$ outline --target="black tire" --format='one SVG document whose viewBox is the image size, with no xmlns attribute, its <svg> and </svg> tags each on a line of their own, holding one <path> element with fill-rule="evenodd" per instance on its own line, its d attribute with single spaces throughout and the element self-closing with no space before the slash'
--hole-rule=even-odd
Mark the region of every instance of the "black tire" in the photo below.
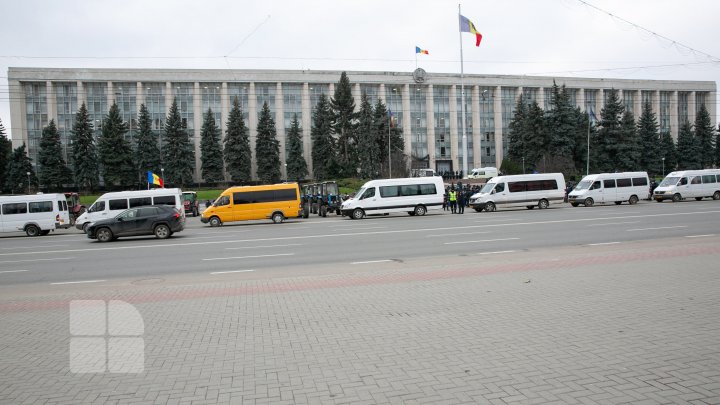
<svg viewBox="0 0 720 405">
<path fill-rule="evenodd" d="M 196 207 L 193 211 L 193 217 L 197 217 L 199 215 L 199 211 Z"/>
<path fill-rule="evenodd" d="M 478 207 L 476 207 L 473 209 L 477 212 L 482 212 L 482 209 Z"/>
<path fill-rule="evenodd" d="M 26 235 L 30 237 L 34 237 L 39 236 L 41 231 L 40 228 L 35 225 L 27 225 L 25 229 Z"/>
<path fill-rule="evenodd" d="M 156 238 L 161 239 L 166 239 L 170 237 L 171 233 L 170 229 L 167 225 L 163 224 L 159 224 L 161 225 L 157 225 L 154 229 L 154 234 Z"/>
<path fill-rule="evenodd" d="M 45 236 L 49 234 L 50 232 L 50 230 L 43 230 L 41 231 L 40 232 L 40 236 Z"/>
<path fill-rule="evenodd" d="M 588 197 L 588 198 L 585 199 L 584 204 L 587 207 L 592 207 L 594 205 L 594 201 L 593 199 Z"/>
<path fill-rule="evenodd" d="M 614 201 L 615 205 L 621 205 L 622 203 L 622 201 L 615 201 L 615 203 Z"/>
<path fill-rule="evenodd" d="M 319 212 L 319 216 L 323 217 L 327 217 L 327 207 L 323 206 L 321 206 Z"/>
<path fill-rule="evenodd" d="M 356 209 L 352 211 L 351 217 L 354 219 L 360 219 L 364 218 L 365 214 L 365 213 L 362 209 L 358 208 L 356 208 Z"/>
<path fill-rule="evenodd" d="M 492 202 L 487 202 L 485 206 L 485 211 L 488 212 L 495 212 L 496 210 L 496 205 Z"/>
<path fill-rule="evenodd" d="M 273 222 L 273 223 L 278 224 L 283 222 L 285 218 L 283 214 L 280 212 L 277 212 L 273 213 L 271 218 Z"/>
<path fill-rule="evenodd" d="M 547 209 L 549 206 L 549 201 L 545 199 L 541 199 L 538 203 L 538 208 L 541 209 Z"/>
<path fill-rule="evenodd" d="M 90 224 L 91 223 L 87 222 L 85 223 L 84 223 L 82 227 L 83 233 L 87 234 L 87 230 L 90 225 Z"/>
<path fill-rule="evenodd" d="M 535 206 L 533 205 L 529 205 L 525 207 L 529 210 L 531 210 L 535 208 Z"/>
<path fill-rule="evenodd" d="M 713 197 L 712 195 L 713 200 L 720 200 L 720 191 L 716 191 L 713 195 Z"/>
<path fill-rule="evenodd" d="M 639 199 L 637 196 L 633 195 L 629 198 L 628 202 L 630 205 L 634 205 L 638 203 Z"/>
<path fill-rule="evenodd" d="M 579 203 L 571 203 L 571 206 L 574 207 L 578 207 L 579 205 Z"/>
<path fill-rule="evenodd" d="M 425 215 L 427 211 L 426 207 L 422 205 L 417 205 L 414 210 L 415 216 L 423 216 Z"/>
<path fill-rule="evenodd" d="M 342 215 L 342 212 L 340 208 L 337 208 L 336 211 L 336 215 Z"/>
<path fill-rule="evenodd" d="M 700 201 L 704 198 L 702 197 L 695 197 L 696 202 L 697 201 Z"/>
<path fill-rule="evenodd" d="M 410 216 L 415 216 L 415 212 L 414 211 L 411 211 L 407 212 Z"/>
<path fill-rule="evenodd" d="M 114 238 L 112 231 L 108 228 L 100 228 L 96 230 L 96 237 L 98 241 L 102 243 L 112 241 Z"/>
<path fill-rule="evenodd" d="M 218 227 L 222 225 L 222 221 L 216 216 L 214 216 L 209 219 L 209 223 L 211 227 Z"/>
<path fill-rule="evenodd" d="M 309 218 L 310 212 L 310 210 L 308 206 L 304 206 L 303 209 L 302 214 L 302 218 L 306 218 L 305 219 Z"/>
<path fill-rule="evenodd" d="M 677 202 L 681 201 L 682 198 L 681 195 L 676 193 L 676 194 L 673 195 L 672 200 L 673 202 Z"/>
</svg>

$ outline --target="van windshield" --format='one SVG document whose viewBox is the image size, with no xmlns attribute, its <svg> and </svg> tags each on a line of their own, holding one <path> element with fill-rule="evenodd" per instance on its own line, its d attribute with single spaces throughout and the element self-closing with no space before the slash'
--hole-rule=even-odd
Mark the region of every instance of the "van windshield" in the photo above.
<svg viewBox="0 0 720 405">
<path fill-rule="evenodd" d="M 480 193 L 487 194 L 488 194 L 492 191 L 496 184 L 497 183 L 486 183 L 480 191 Z"/>
<path fill-rule="evenodd" d="M 357 199 L 361 199 L 360 198 L 363 194 L 365 192 L 366 188 L 365 189 L 364 187 L 359 190 L 358 191 L 355 195 L 356 200 Z"/>
<path fill-rule="evenodd" d="M 680 178 L 678 177 L 667 177 L 660 183 L 659 187 L 672 186 L 676 185 Z"/>
<path fill-rule="evenodd" d="M 584 180 L 580 182 L 574 187 L 574 190 L 578 190 L 579 191 L 587 189 L 589 189 L 589 188 L 592 183 L 592 181 Z"/>
</svg>

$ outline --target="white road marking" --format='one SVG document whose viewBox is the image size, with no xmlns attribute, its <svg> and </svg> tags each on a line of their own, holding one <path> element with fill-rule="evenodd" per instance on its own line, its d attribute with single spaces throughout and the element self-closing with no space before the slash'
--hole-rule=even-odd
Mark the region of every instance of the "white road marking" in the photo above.
<svg viewBox="0 0 720 405">
<path fill-rule="evenodd" d="M 234 273 L 238 273 L 253 272 L 256 270 L 252 269 L 247 269 L 249 270 L 243 270 L 225 271 L 213 272 L 209 273 L 212 275 L 227 274 Z"/>
<path fill-rule="evenodd" d="M 626 222 L 614 222 L 610 223 L 594 224 L 590 224 L 586 226 L 590 227 L 603 226 L 614 225 L 631 224 L 638 223 L 641 221 L 630 221 Z"/>
<path fill-rule="evenodd" d="M 59 247 L 70 246 L 66 244 L 53 244 L 51 245 L 45 245 L 25 246 L 18 246 L 14 247 L 0 248 L 0 250 L 6 250 L 25 249 L 37 248 L 50 247 Z"/>
<path fill-rule="evenodd" d="M 686 228 L 689 226 L 666 226 L 668 227 L 664 227 L 644 228 L 631 229 L 625 230 L 629 232 L 642 231 L 656 230 L 669 229 Z"/>
<path fill-rule="evenodd" d="M 356 229 L 360 230 L 375 229 L 386 229 L 389 227 L 383 226 L 367 226 L 360 225 L 356 226 L 350 226 L 334 227 L 330 227 L 337 230 Z"/>
<path fill-rule="evenodd" d="M 428 235 L 426 236 L 427 238 L 436 237 L 453 236 L 462 235 L 484 234 L 490 233 L 490 231 L 482 231 L 480 232 L 474 232 L 456 233 L 438 234 L 432 235 Z"/>
<path fill-rule="evenodd" d="M 73 284 L 77 284 L 94 283 L 108 281 L 106 280 L 86 280 L 84 281 L 62 282 L 52 283 L 49 284 L 54 285 L 62 285 Z"/>
<path fill-rule="evenodd" d="M 268 257 L 289 256 L 291 256 L 295 254 L 293 253 L 282 253 L 284 254 L 262 255 L 245 256 L 235 257 L 210 258 L 201 259 L 201 260 L 206 261 L 228 260 L 239 259 L 259 258 Z"/>
<path fill-rule="evenodd" d="M 382 260 L 366 261 L 352 262 L 350 263 L 351 265 L 364 264 L 380 263 L 387 262 L 391 262 L 394 260 L 385 259 L 387 260 Z"/>
<path fill-rule="evenodd" d="M 511 253 L 518 252 L 515 250 L 506 250 L 504 251 L 485 252 L 472 254 L 473 256 L 478 255 L 487 255 L 498 254 Z"/>
<path fill-rule="evenodd" d="M 716 235 L 714 234 L 707 234 L 705 235 L 698 235 L 684 236 L 687 238 L 693 238 L 708 237 L 712 237 Z"/>
<path fill-rule="evenodd" d="M 21 263 L 28 262 L 47 261 L 68 260 L 74 259 L 76 257 L 66 257 L 62 258 L 57 258 L 37 259 L 20 260 L 12 261 L 0 261 L 0 264 L 9 263 Z"/>
<path fill-rule="evenodd" d="M 0 274 L 5 273 L 11 273 L 26 272 L 30 270 L 9 270 L 7 271 L 0 271 Z"/>
<path fill-rule="evenodd" d="M 494 239 L 480 240 L 468 241 L 448 242 L 444 243 L 445 245 L 460 244 L 474 243 L 491 242 L 500 241 L 517 240 L 521 238 L 502 238 L 500 239 Z"/>
<path fill-rule="evenodd" d="M 602 243 L 595 243 L 587 244 L 587 246 L 595 246 L 610 245 L 619 244 L 622 242 L 606 242 Z"/>
<path fill-rule="evenodd" d="M 304 246 L 301 244 L 283 244 L 279 245 L 274 245 L 254 246 L 240 247 L 236 247 L 224 248 L 227 250 L 251 249 L 256 248 L 270 248 L 279 247 L 300 246 Z"/>
</svg>

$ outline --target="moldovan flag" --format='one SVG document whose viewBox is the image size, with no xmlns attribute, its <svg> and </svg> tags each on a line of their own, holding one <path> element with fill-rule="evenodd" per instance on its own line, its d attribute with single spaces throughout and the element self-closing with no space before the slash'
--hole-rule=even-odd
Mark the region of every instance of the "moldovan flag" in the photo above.
<svg viewBox="0 0 720 405">
<path fill-rule="evenodd" d="M 153 173 L 149 171 L 147 172 L 148 178 L 148 183 L 151 184 L 159 186 L 164 188 L 163 179 Z"/>
<path fill-rule="evenodd" d="M 416 51 L 415 49 L 416 54 L 424 54 L 429 55 L 429 51 L 427 50 L 421 49 L 421 48 L 416 46 Z"/>
<path fill-rule="evenodd" d="M 476 29 L 474 25 L 470 20 L 463 16 L 459 14 L 459 22 L 460 32 L 468 32 L 476 35 L 476 47 L 479 47 L 480 43 L 482 39 L 482 34 Z"/>
</svg>

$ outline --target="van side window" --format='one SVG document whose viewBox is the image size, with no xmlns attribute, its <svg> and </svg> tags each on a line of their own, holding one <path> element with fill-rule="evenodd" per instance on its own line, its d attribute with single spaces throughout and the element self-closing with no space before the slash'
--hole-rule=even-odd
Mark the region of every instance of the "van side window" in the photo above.
<svg viewBox="0 0 720 405">
<path fill-rule="evenodd" d="M 601 182 L 599 181 L 595 181 L 592 185 L 590 189 L 591 190 L 596 190 L 602 188 L 601 186 Z"/>
<path fill-rule="evenodd" d="M 683 177 L 678 184 L 679 185 L 686 185 L 688 184 L 688 180 L 687 177 Z"/>
<path fill-rule="evenodd" d="M 101 212 L 105 210 L 105 201 L 96 201 L 90 208 L 88 211 L 89 212 Z"/>
<path fill-rule="evenodd" d="M 154 203 L 152 204 L 157 205 L 168 205 L 175 206 L 176 204 L 176 197 L 172 195 L 168 196 L 159 196 L 153 197 Z"/>
<path fill-rule="evenodd" d="M 713 175 L 704 175 L 702 176 L 703 184 L 708 184 L 715 183 L 715 176 Z"/>
<path fill-rule="evenodd" d="M 225 206 L 230 204 L 230 200 L 229 196 L 225 195 L 226 196 L 222 196 L 217 199 L 214 205 L 217 206 Z"/>
<path fill-rule="evenodd" d="M 152 197 L 140 197 L 136 198 L 130 198 L 129 201 L 130 208 L 148 205 L 152 205 L 151 198 Z"/>
<path fill-rule="evenodd" d="M 375 187 L 370 187 L 372 188 L 368 188 L 363 194 L 360 199 L 362 199 L 371 198 L 375 196 Z M 381 189 L 382 190 L 383 187 L 381 187 Z M 382 191 L 381 191 L 381 195 L 382 195 Z"/>
<path fill-rule="evenodd" d="M 2 205 L 2 211 L 3 215 L 26 214 L 27 212 L 27 203 L 10 203 Z"/>
<path fill-rule="evenodd" d="M 508 184 L 508 188 L 509 192 L 513 193 L 520 192 L 525 192 L 527 184 L 523 181 L 520 181 L 516 182 L 509 182 Z"/>
<path fill-rule="evenodd" d="M 109 203 L 109 209 L 112 210 L 123 210 L 128 208 L 128 203 L 127 199 L 117 199 L 115 200 L 110 200 Z"/>
<path fill-rule="evenodd" d="M 618 188 L 623 187 L 631 187 L 631 179 L 629 178 L 625 178 L 621 179 L 617 179 L 617 186 Z"/>
<path fill-rule="evenodd" d="M 53 205 L 51 201 L 45 201 L 41 202 L 30 202 L 29 205 L 29 212 L 31 213 L 53 212 Z"/>
<path fill-rule="evenodd" d="M 380 195 L 382 198 L 397 197 L 401 194 L 400 193 L 399 186 L 381 186 L 380 189 Z M 373 197 L 374 195 L 374 187 L 373 189 Z M 370 190 L 369 188 L 368 191 Z"/>
<path fill-rule="evenodd" d="M 632 180 L 633 186 L 644 186 L 648 185 L 647 178 L 643 177 L 639 178 L 633 178 Z"/>
<path fill-rule="evenodd" d="M 422 195 L 433 195 L 437 193 L 435 184 L 421 184 L 420 186 L 420 190 Z"/>
<path fill-rule="evenodd" d="M 615 180 L 613 179 L 603 180 L 604 186 L 604 188 L 615 188 Z"/>
<path fill-rule="evenodd" d="M 498 183 L 495 188 L 495 192 L 498 193 L 503 192 L 505 189 L 505 183 Z"/>
<path fill-rule="evenodd" d="M 702 180 L 701 176 L 696 176 L 692 178 L 691 183 L 692 184 L 702 184 Z"/>
</svg>

